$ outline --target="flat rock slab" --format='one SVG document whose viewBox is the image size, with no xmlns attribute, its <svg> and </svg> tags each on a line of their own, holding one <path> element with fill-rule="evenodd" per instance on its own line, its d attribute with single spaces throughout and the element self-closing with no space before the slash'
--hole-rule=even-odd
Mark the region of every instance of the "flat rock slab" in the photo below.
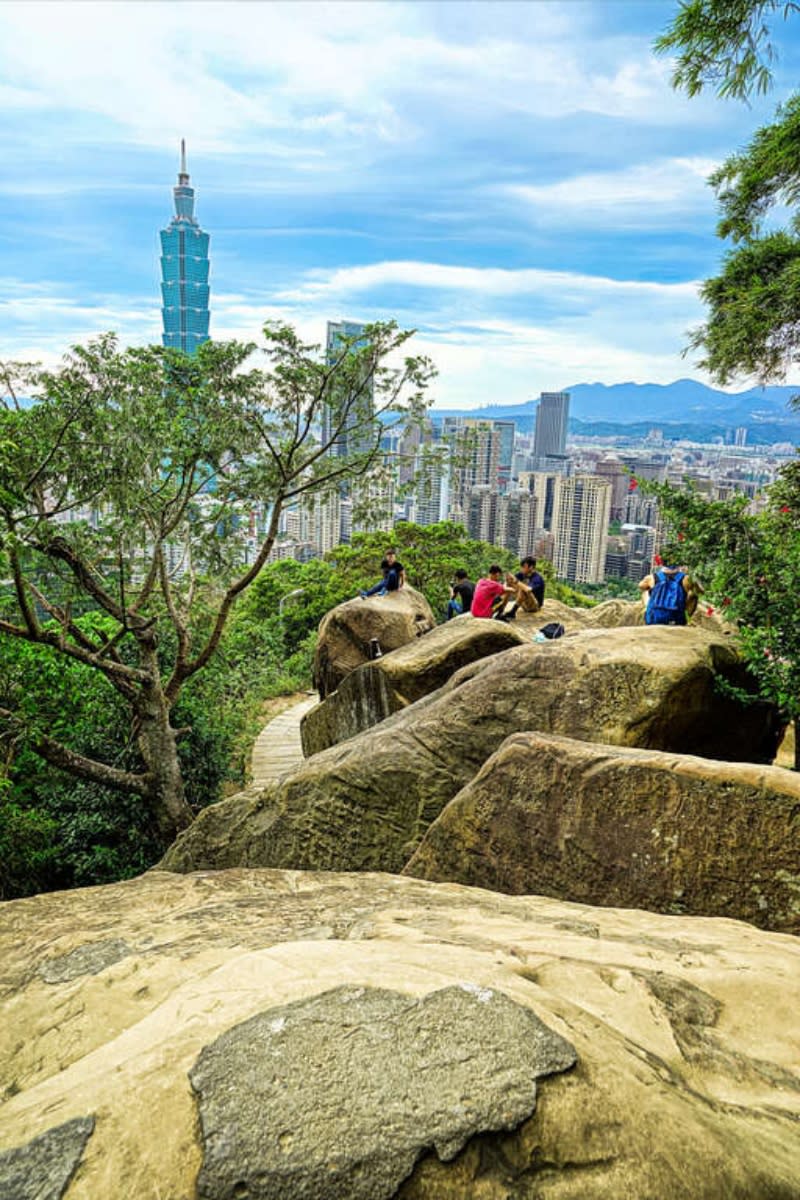
<svg viewBox="0 0 800 1200">
<path fill-rule="evenodd" d="M 94 1117 L 72 1119 L 39 1135 L 23 1145 L 0 1153 L 0 1196 L 5 1200 L 62 1200 L 78 1166 L 85 1147 L 94 1127 Z"/>
<path fill-rule="evenodd" d="M 232 1028 L 205 1049 L 189 1075 L 199 1099 L 203 1152 L 197 1195 L 202 1200 L 320 1200 L 390 1200 L 423 1151 L 433 1147 L 441 1161 L 451 1160 L 476 1133 L 514 1128 L 535 1111 L 536 1078 L 565 1070 L 575 1064 L 575 1050 L 528 1010 L 491 989 L 464 986 L 442 989 L 418 1000 L 386 989 L 342 987 L 313 998 L 266 1011 Z"/>
<path fill-rule="evenodd" d="M 251 1088 L 275 1101 L 259 1128 L 263 1141 L 287 1156 L 312 1136 L 317 1108 L 330 1114 L 331 1052 L 343 1088 L 348 1061 L 362 1073 L 345 1101 L 362 1122 L 363 1146 L 372 1128 L 388 1162 L 398 1163 L 407 1133 L 409 1155 L 426 1146 L 395 1194 L 399 1200 L 783 1200 L 800 1196 L 800 1027 L 797 1016 L 800 940 L 740 922 L 600 908 L 394 876 L 241 869 L 184 876 L 157 871 L 118 884 L 6 902 L 0 909 L 0 1153 L 15 1153 L 55 1127 L 95 1113 L 95 1124 L 63 1200 L 190 1200 L 214 1145 L 214 1167 L 244 1200 L 257 1172 L 241 1178 L 239 1150 L 229 1172 L 220 1131 Z M 539 1080 L 535 1111 L 529 1068 L 528 1112 L 514 1128 L 491 1130 L 505 1090 L 537 1038 L 535 1017 L 576 1049 L 576 1066 Z M 129 952 L 100 970 L 46 983 L 37 968 L 117 938 Z M 189 1073 L 215 1059 L 202 1084 L 220 1107 L 202 1130 Z M 231 1048 L 231 1108 L 219 1089 L 228 1067 L 210 1048 Z M 402 1097 L 421 1104 L 417 1123 L 391 1106 Z M 42 1187 L 49 1167 L 31 1158 L 31 1183 Z M 275 1040 L 271 1023 L 282 1019 L 295 1045 Z M 463 1080 L 456 1114 L 446 1078 Z M 369 1061 L 394 1082 L 363 1078 Z M 292 1104 L 279 1116 L 278 1075 Z M 29 1200 L 29 1193 L 5 1187 L 2 1200 Z M 293 1077 L 267 1070 L 269 1062 L 291 1064 Z M 423 1064 L 441 1081 L 425 1093 Z M 434 1147 L 449 1153 L 465 1135 L 467 1144 L 446 1162 Z M 386 1109 L 369 1123 L 372 1102 Z M 366 1020 L 375 990 L 382 999 Z M 509 1094 L 524 1107 L 517 1082 Z M 301 1036 L 310 1051 L 301 1061 Z M 323 1185 L 314 1200 L 329 1200 Z"/>
<path fill-rule="evenodd" d="M 726 763 L 685 755 L 586 743 L 546 734 L 522 733 L 510 736 L 471 782 L 450 802 L 430 828 L 404 873 L 422 878 L 470 884 L 516 894 L 537 892 L 579 902 L 750 920 L 761 927 L 789 933 L 800 933 L 800 774 L 777 767 Z"/>
</svg>

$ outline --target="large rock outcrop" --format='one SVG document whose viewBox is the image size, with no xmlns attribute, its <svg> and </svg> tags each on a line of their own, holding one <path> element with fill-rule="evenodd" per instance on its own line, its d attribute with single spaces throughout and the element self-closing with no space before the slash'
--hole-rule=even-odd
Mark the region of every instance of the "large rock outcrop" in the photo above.
<svg viewBox="0 0 800 1200">
<path fill-rule="evenodd" d="M 424 879 L 465 883 L 516 894 L 535 892 L 585 903 L 641 908 L 653 911 L 741 918 L 767 929 L 800 934 L 800 775 L 777 767 L 722 763 L 690 756 L 586 743 L 546 734 L 522 733 L 511 736 L 432 824 L 404 873 Z"/>
<path fill-rule="evenodd" d="M 588 1200 L 787 1199 L 800 1194 L 800 1035 L 795 1011 L 800 942 L 735 922 L 656 916 L 384 876 L 237 871 L 184 877 L 155 872 L 125 883 L 10 902 L 2 907 L 0 1015 L 0 1195 L 18 1200 L 49 1195 L 71 1200 L 154 1197 L 272 1200 Z"/>
<path fill-rule="evenodd" d="M 462 668 L 441 689 L 348 741 L 311 757 L 267 792 L 228 799 L 203 811 L 167 852 L 161 866 L 178 871 L 246 865 L 341 870 L 401 870 L 433 820 L 512 732 L 540 730 L 597 742 L 656 748 L 711 757 L 771 762 L 778 733 L 772 710 L 763 704 L 743 709 L 714 688 L 718 676 L 740 680 L 740 663 L 730 642 L 697 629 L 641 628 L 590 630 L 552 642 L 519 646 Z"/>
<path fill-rule="evenodd" d="M 325 616 L 320 624 L 313 669 L 313 681 L 322 699 L 337 689 L 344 678 L 357 667 L 370 660 L 370 643 L 377 640 L 383 653 L 397 649 L 434 628 L 437 621 L 424 595 L 407 586 L 398 591 L 366 599 L 357 598 L 338 605 Z"/>
<path fill-rule="evenodd" d="M 376 660 L 359 667 L 346 676 L 335 692 L 305 715 L 301 725 L 303 752 L 309 756 L 349 738 L 375 725 L 393 713 L 438 689 L 460 668 L 478 660 L 529 641 L 531 635 L 512 624 L 462 615 Z"/>
</svg>

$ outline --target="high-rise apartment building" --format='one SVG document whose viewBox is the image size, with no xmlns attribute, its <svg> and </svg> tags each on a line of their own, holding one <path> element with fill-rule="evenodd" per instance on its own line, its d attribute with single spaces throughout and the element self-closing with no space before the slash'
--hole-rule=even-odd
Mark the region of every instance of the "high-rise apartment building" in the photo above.
<svg viewBox="0 0 800 1200">
<path fill-rule="evenodd" d="M 161 250 L 163 345 L 191 353 L 209 337 L 209 235 L 202 231 L 194 215 L 194 193 L 186 167 L 185 141 L 181 140 L 180 169 L 177 186 L 173 189 L 175 213 L 168 227 L 160 232 Z"/>
<path fill-rule="evenodd" d="M 498 494 L 495 490 L 487 485 L 480 485 L 471 489 L 466 509 L 466 518 L 464 522 L 466 526 L 470 537 L 487 542 L 494 542 Z"/>
<path fill-rule="evenodd" d="M 516 426 L 514 420 L 496 419 L 491 422 L 495 430 L 499 435 L 497 474 L 496 482 L 498 491 L 503 495 L 510 487 L 513 473 Z"/>
<path fill-rule="evenodd" d="M 595 469 L 597 475 L 608 480 L 612 487 L 611 510 L 611 520 L 622 520 L 625 514 L 625 504 L 629 486 L 630 477 L 621 461 L 614 458 L 603 458 L 597 462 Z"/>
<path fill-rule="evenodd" d="M 534 441 L 534 456 L 540 464 L 540 469 L 544 467 L 544 460 L 551 457 L 559 458 L 565 455 L 568 424 L 570 396 L 568 392 L 555 393 L 541 392 L 536 415 Z"/>
<path fill-rule="evenodd" d="M 610 512 L 612 487 L 610 482 L 595 475 L 578 475 L 574 477 L 557 477 L 555 484 L 552 530 L 554 535 L 554 568 L 558 576 L 572 583 L 589 583 L 602 582 L 604 576 L 606 541 Z"/>
<path fill-rule="evenodd" d="M 501 453 L 501 432 L 492 420 L 462 417 L 446 417 L 442 426 L 442 438 L 450 445 L 451 457 L 449 500 L 449 513 L 450 519 L 466 523 L 472 489 L 476 487 L 489 487 L 496 491 Z"/>
<path fill-rule="evenodd" d="M 535 499 L 536 503 L 536 524 L 538 529 L 548 531 L 552 529 L 556 482 L 561 476 L 561 472 L 523 472 L 520 476 L 520 487 L 528 489 Z"/>
<path fill-rule="evenodd" d="M 533 552 L 536 527 L 536 500 L 531 492 L 524 489 L 510 491 L 501 496 L 498 501 L 495 526 L 494 541 L 497 545 L 509 550 L 521 558 Z"/>
</svg>

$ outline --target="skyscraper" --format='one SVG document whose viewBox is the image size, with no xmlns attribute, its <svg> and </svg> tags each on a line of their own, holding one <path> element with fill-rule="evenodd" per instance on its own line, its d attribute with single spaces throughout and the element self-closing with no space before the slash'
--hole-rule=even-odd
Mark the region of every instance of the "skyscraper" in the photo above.
<svg viewBox="0 0 800 1200">
<path fill-rule="evenodd" d="M 185 140 L 181 140 L 180 169 L 177 186 L 173 189 L 175 213 L 168 227 L 160 232 L 161 249 L 163 345 L 191 353 L 209 337 L 209 235 L 201 230 L 194 215 L 194 190 L 190 185 L 186 164 Z"/>
<path fill-rule="evenodd" d="M 568 392 L 551 393 L 541 392 L 536 416 L 534 444 L 534 456 L 539 462 L 538 469 L 547 469 L 544 460 L 552 456 L 560 457 L 565 455 L 570 396 Z"/>
</svg>

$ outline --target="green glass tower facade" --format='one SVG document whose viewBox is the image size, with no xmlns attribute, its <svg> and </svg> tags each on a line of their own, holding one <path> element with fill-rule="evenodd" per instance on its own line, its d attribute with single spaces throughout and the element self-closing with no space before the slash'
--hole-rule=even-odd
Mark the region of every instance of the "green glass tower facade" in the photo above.
<svg viewBox="0 0 800 1200">
<path fill-rule="evenodd" d="M 209 337 L 209 235 L 202 231 L 194 215 L 194 193 L 186 167 L 185 143 L 182 139 L 180 169 L 177 186 L 173 189 L 175 213 L 168 227 L 160 231 L 161 251 L 163 345 L 191 353 Z"/>
</svg>

